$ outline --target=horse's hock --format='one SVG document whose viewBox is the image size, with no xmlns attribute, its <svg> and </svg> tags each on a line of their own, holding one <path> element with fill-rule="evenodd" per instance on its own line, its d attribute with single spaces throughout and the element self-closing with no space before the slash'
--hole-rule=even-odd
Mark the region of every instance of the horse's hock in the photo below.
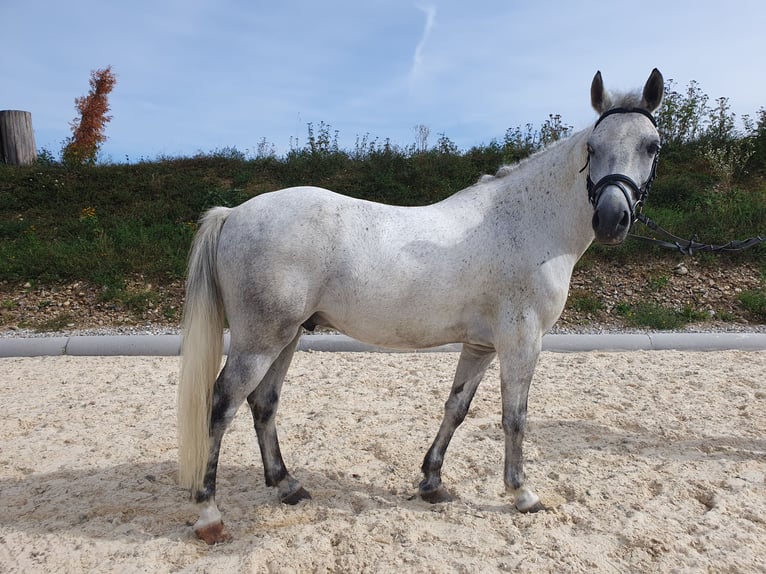
<svg viewBox="0 0 766 574">
<path fill-rule="evenodd" d="M 31 165 L 36 159 L 36 153 L 31 113 L 26 111 L 12 110 L 1 110 L 0 115 L 0 163 L 16 165 Z"/>
</svg>

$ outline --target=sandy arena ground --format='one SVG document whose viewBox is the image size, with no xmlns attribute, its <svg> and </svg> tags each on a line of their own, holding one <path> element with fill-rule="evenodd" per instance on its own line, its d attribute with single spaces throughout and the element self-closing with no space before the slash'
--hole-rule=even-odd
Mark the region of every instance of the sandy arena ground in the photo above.
<svg viewBox="0 0 766 574">
<path fill-rule="evenodd" d="M 314 498 L 293 508 L 278 504 L 275 492 L 265 486 L 249 413 L 243 408 L 225 440 L 219 475 L 218 501 L 233 542 L 210 548 L 193 538 L 190 526 L 197 512 L 176 483 L 175 402 L 178 358 L 24 358 L 0 360 L 0 501 L 0 572 L 501 572 L 763 572 L 766 567 L 766 352 L 679 353 L 678 352 L 543 354 L 531 391 L 526 453 L 528 477 L 551 510 L 531 516 L 514 512 L 502 484 L 502 438 L 497 367 L 491 369 L 449 450 L 444 469 L 445 483 L 460 500 L 435 507 L 414 498 L 420 463 L 438 427 L 457 357 L 455 353 L 415 354 L 298 353 L 288 377 L 278 420 L 285 460 Z"/>
</svg>

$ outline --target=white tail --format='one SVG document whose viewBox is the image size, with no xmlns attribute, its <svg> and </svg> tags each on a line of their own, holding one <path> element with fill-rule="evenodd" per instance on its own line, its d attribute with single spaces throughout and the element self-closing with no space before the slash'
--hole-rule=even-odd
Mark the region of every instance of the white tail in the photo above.
<svg viewBox="0 0 766 574">
<path fill-rule="evenodd" d="M 183 335 L 177 409 L 178 444 L 179 450 L 179 480 L 181 485 L 195 492 L 201 489 L 209 456 L 212 391 L 220 366 L 223 349 L 223 332 L 225 316 L 216 274 L 216 252 L 221 229 L 231 209 L 217 207 L 208 211 L 203 217 L 193 243 L 188 265 L 186 296 L 183 318 Z"/>
</svg>

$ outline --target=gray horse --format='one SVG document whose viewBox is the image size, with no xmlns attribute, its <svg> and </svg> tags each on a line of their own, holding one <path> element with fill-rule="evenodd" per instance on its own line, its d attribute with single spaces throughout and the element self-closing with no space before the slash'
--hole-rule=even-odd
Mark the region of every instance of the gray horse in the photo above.
<svg viewBox="0 0 766 574">
<path fill-rule="evenodd" d="M 505 456 L 504 481 L 519 512 L 534 512 L 544 507 L 527 483 L 523 467 L 522 444 L 526 423 L 528 391 L 545 332 L 553 326 L 564 306 L 574 265 L 593 241 L 619 245 L 625 238 L 654 177 L 661 140 L 652 113 L 661 103 L 664 79 L 655 68 L 640 93 L 613 96 L 604 90 L 600 72 L 591 85 L 591 103 L 600 116 L 595 125 L 481 181 L 436 204 L 419 207 L 394 207 L 350 198 L 315 187 L 298 187 L 260 195 L 235 208 L 213 208 L 204 215 L 191 252 L 188 273 L 178 411 L 180 482 L 191 490 L 201 508 L 194 530 L 199 537 L 212 544 L 228 538 L 215 499 L 218 456 L 224 433 L 244 400 L 250 405 L 263 462 L 266 484 L 277 487 L 281 501 L 292 504 L 311 496 L 285 467 L 279 448 L 275 420 L 282 384 L 303 328 L 330 327 L 367 343 L 398 349 L 418 349 L 454 342 L 464 343 L 439 431 L 423 462 L 419 495 L 429 503 L 451 499 L 441 480 L 442 461 L 453 433 L 463 420 L 483 374 L 497 355 L 500 369 Z M 219 372 L 225 319 L 230 326 L 230 349 L 224 368 Z"/>
</svg>

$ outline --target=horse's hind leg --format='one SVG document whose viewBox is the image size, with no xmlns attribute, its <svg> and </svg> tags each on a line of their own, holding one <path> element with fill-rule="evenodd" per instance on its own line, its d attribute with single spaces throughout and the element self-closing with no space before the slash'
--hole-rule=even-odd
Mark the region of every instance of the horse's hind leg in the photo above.
<svg viewBox="0 0 766 574">
<path fill-rule="evenodd" d="M 493 350 L 481 348 L 476 348 L 465 345 L 460 356 L 451 392 L 444 408 L 444 417 L 436 437 L 425 457 L 422 467 L 424 478 L 419 487 L 419 493 L 422 499 L 432 503 L 445 502 L 451 500 L 451 496 L 442 484 L 441 471 L 446 450 L 455 431 L 465 418 L 471 402 L 478 386 L 495 355 Z"/>
<path fill-rule="evenodd" d="M 301 500 L 311 498 L 309 493 L 301 486 L 300 482 L 288 473 L 282 457 L 279 445 L 275 422 L 282 385 L 300 337 L 300 333 L 281 353 L 257 387 L 247 398 L 251 410 L 264 468 L 265 481 L 268 486 L 277 487 L 281 502 L 288 504 L 296 504 Z"/>
<path fill-rule="evenodd" d="M 229 538 L 223 527 L 221 515 L 215 501 L 217 468 L 222 439 L 237 411 L 246 398 L 266 375 L 278 353 L 257 353 L 237 351 L 232 348 L 223 369 L 216 380 L 213 391 L 210 425 L 210 452 L 201 490 L 196 493 L 195 500 L 200 506 L 200 517 L 194 525 L 194 530 L 198 537 L 211 544 L 225 541 Z"/>
</svg>

